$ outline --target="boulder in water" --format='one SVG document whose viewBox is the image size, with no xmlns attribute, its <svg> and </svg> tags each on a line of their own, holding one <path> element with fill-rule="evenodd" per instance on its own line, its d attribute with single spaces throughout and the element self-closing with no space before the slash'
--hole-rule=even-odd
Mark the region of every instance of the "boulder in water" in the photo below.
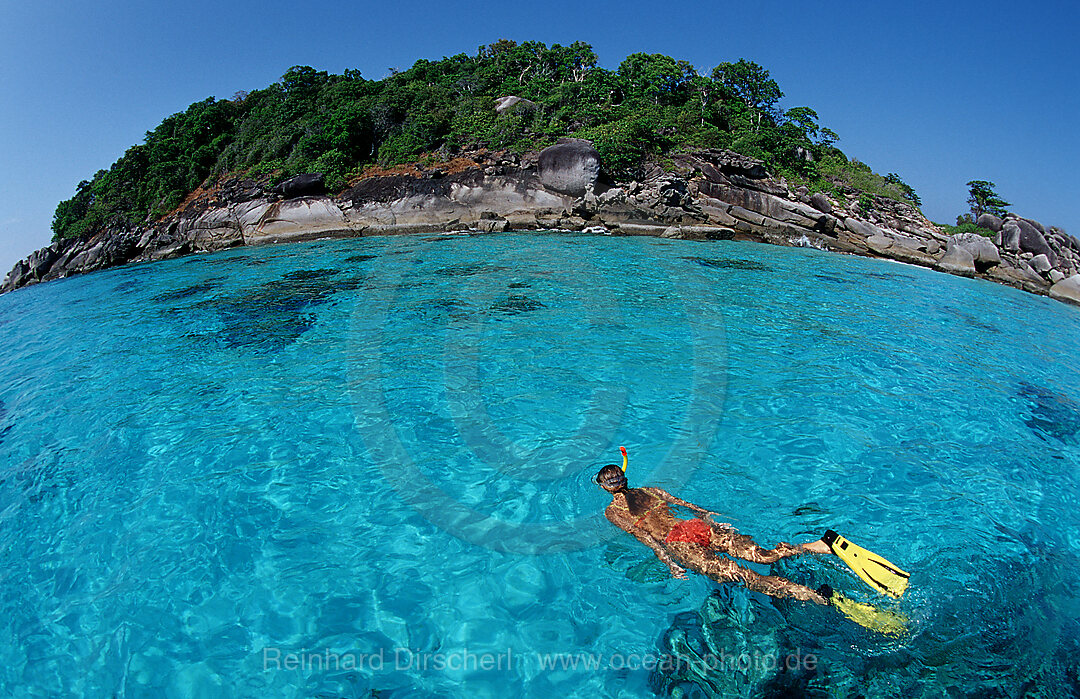
<svg viewBox="0 0 1080 699">
<path fill-rule="evenodd" d="M 954 274 L 966 276 L 974 276 L 976 272 L 974 256 L 966 249 L 955 242 L 950 240 L 944 256 L 939 260 L 935 266 L 938 270 Z"/>
<path fill-rule="evenodd" d="M 1000 253 L 996 245 L 989 239 L 976 233 L 961 233 L 950 237 L 950 242 L 963 248 L 971 254 L 978 269 L 982 270 L 1001 263 Z"/>
<path fill-rule="evenodd" d="M 1075 274 L 1056 283 L 1050 287 L 1049 292 L 1050 297 L 1060 301 L 1064 301 L 1080 305 L 1080 274 Z"/>
</svg>

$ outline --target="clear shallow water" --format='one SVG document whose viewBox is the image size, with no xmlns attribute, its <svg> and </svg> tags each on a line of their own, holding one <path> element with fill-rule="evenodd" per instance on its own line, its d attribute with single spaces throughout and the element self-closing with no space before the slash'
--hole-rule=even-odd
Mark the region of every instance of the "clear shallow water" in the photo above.
<svg viewBox="0 0 1080 699">
<path fill-rule="evenodd" d="M 1080 454 L 1080 312 L 1003 287 L 878 261 L 766 246 L 551 234 L 448 238 L 374 238 L 238 250 L 98 273 L 0 296 L 0 690 L 16 695 L 317 696 L 674 696 L 807 694 L 824 696 L 1061 695 L 1077 693 L 1080 537 L 1076 475 Z M 631 450 L 631 482 L 653 484 L 718 511 L 763 544 L 814 538 L 830 526 L 913 571 L 911 593 L 895 607 L 910 618 L 910 632 L 899 639 L 871 634 L 827 609 L 770 600 L 700 578 L 672 581 L 646 549 L 602 519 L 606 498 L 589 480 L 623 443 Z M 860 582 L 832 558 L 781 563 L 775 571 L 815 587 L 824 582 L 868 601 Z M 777 674 L 770 664 L 794 654 L 816 660 Z M 709 652 L 721 665 L 714 671 L 691 661 Z"/>
</svg>

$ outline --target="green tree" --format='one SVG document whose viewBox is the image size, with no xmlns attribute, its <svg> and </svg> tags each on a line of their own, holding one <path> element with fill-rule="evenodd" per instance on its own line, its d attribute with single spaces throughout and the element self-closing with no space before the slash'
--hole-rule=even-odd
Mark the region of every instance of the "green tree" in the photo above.
<svg viewBox="0 0 1080 699">
<path fill-rule="evenodd" d="M 742 59 L 735 63 L 725 62 L 713 68 L 712 77 L 728 89 L 753 115 L 754 132 L 760 131 L 763 116 L 775 117 L 778 102 L 783 96 L 777 83 L 771 79 L 769 71 L 753 62 Z"/>
<path fill-rule="evenodd" d="M 982 213 L 988 213 L 998 216 L 1004 216 L 1007 212 L 1006 207 L 1011 205 L 1002 199 L 994 190 L 995 186 L 994 182 L 979 180 L 968 181 L 969 193 L 968 204 L 971 210 L 972 215 L 976 220 Z"/>
<path fill-rule="evenodd" d="M 618 73 L 631 87 L 631 94 L 644 102 L 654 105 L 682 103 L 686 96 L 684 88 L 696 73 L 691 64 L 660 54 L 635 53 L 627 57 L 619 66 Z"/>
</svg>

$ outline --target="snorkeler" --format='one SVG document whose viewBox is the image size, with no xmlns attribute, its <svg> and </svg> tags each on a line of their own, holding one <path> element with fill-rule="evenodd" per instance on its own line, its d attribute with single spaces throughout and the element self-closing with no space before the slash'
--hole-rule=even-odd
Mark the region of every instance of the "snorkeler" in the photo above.
<svg viewBox="0 0 1080 699">
<path fill-rule="evenodd" d="M 739 582 L 752 590 L 776 597 L 788 597 L 824 605 L 833 605 L 850 618 L 865 626 L 889 633 L 897 631 L 896 618 L 862 603 L 854 602 L 824 585 L 815 590 L 778 576 L 765 576 L 740 566 L 719 553 L 756 563 L 771 564 L 784 558 L 810 553 L 817 554 L 835 553 L 869 585 L 879 592 L 899 598 L 907 585 L 908 575 L 884 559 L 851 543 L 831 530 L 820 540 L 794 545 L 782 542 L 770 550 L 758 546 L 751 538 L 713 520 L 714 513 L 680 499 L 659 488 L 629 488 L 625 473 L 627 458 L 625 448 L 621 448 L 624 461 L 622 469 L 613 464 L 603 467 L 594 480 L 614 497 L 604 513 L 607 519 L 648 546 L 669 569 L 674 578 L 685 579 L 687 568 L 720 583 Z M 693 519 L 678 519 L 671 512 L 671 505 L 685 508 L 695 514 Z"/>
<path fill-rule="evenodd" d="M 718 582 L 739 582 L 752 590 L 777 597 L 788 597 L 827 605 L 827 599 L 813 589 L 776 576 L 763 576 L 715 554 L 720 553 L 757 563 L 771 564 L 783 558 L 808 553 L 826 554 L 831 552 L 827 544 L 820 540 L 796 546 L 782 542 L 771 551 L 754 544 L 752 538 L 713 521 L 714 513 L 677 498 L 658 488 L 628 488 L 628 481 L 621 469 L 613 464 L 603 467 L 596 477 L 596 482 L 614 497 L 604 514 L 610 521 L 648 546 L 669 569 L 673 577 L 685 580 L 687 568 Z M 695 519 L 681 520 L 674 517 L 668 505 L 682 506 L 695 514 Z"/>
</svg>

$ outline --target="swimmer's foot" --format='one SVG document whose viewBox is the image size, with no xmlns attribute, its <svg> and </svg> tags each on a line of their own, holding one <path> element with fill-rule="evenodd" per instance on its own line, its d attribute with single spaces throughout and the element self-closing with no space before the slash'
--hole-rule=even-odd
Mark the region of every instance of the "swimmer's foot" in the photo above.
<svg viewBox="0 0 1080 699">
<path fill-rule="evenodd" d="M 819 539 L 809 543 L 801 544 L 798 548 L 805 553 L 824 554 L 828 554 L 832 552 L 828 544 Z"/>
</svg>

